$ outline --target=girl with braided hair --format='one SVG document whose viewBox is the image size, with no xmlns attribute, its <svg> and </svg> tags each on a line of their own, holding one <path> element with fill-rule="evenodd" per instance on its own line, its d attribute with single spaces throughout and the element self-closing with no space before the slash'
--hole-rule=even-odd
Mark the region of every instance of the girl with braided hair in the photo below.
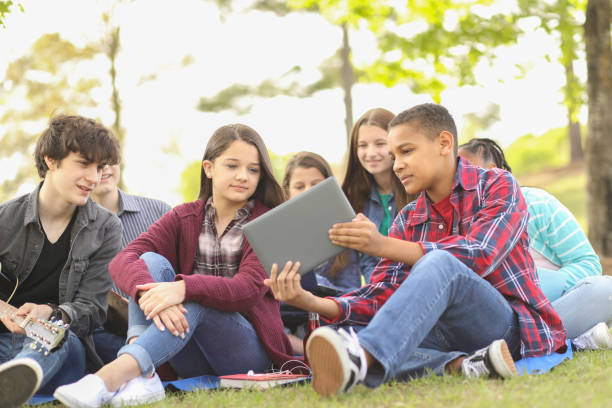
<svg viewBox="0 0 612 408">
<path fill-rule="evenodd" d="M 521 187 L 529 212 L 529 222 L 530 252 L 536 265 L 542 291 L 548 298 L 559 315 L 576 349 L 612 348 L 612 338 L 607 326 L 612 320 L 612 276 L 602 276 L 602 268 L 598 257 L 576 219 L 568 209 L 552 195 L 541 189 L 530 187 Z M 511 172 L 502 148 L 493 140 L 486 138 L 474 138 L 459 147 L 459 155 L 476 165 L 485 168 L 500 168 Z"/>
</svg>

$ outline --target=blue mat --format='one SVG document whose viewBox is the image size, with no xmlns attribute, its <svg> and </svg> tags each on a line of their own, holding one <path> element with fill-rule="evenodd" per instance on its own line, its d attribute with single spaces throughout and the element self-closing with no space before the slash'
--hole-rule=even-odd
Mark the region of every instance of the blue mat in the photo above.
<svg viewBox="0 0 612 408">
<path fill-rule="evenodd" d="M 174 391 L 172 392 L 182 391 L 186 392 L 193 391 L 200 389 L 215 389 L 220 387 L 219 377 L 215 376 L 204 375 L 201 376 L 173 381 L 164 382 L 164 386 L 167 391 Z M 36 394 L 28 401 L 27 405 L 36 405 L 43 404 L 56 400 L 52 395 Z"/>
<path fill-rule="evenodd" d="M 554 353 L 550 355 L 544 356 L 523 358 L 515 363 L 519 375 L 537 375 L 546 373 L 566 359 L 571 360 L 573 356 L 572 348 L 570 340 L 566 340 L 566 353 Z"/>
</svg>

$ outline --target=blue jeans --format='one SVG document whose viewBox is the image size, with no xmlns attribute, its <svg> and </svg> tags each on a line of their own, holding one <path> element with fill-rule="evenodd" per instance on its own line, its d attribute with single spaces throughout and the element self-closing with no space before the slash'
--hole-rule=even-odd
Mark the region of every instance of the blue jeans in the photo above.
<svg viewBox="0 0 612 408">
<path fill-rule="evenodd" d="M 194 302 L 187 302 L 182 305 L 188 310 L 185 316 L 190 328 L 184 339 L 174 335 L 167 330 L 161 331 L 146 317 L 134 300 L 130 298 L 128 338 L 139 336 L 136 341 L 121 348 L 119 355 L 126 353 L 134 357 L 137 361 L 143 374 L 153 373 L 154 368 L 168 361 L 180 377 L 191 377 L 204 374 L 219 375 L 246 373 L 250 370 L 257 372 L 264 372 L 271 366 L 271 360 L 251 324 L 240 313 L 220 311 Z M 149 252 L 141 256 L 154 280 L 158 282 L 174 281 L 175 273 L 170 263 L 163 256 Z"/>
<path fill-rule="evenodd" d="M 572 288 L 567 291 L 559 298 L 551 303 L 553 307 L 558 314 L 567 331 L 568 338 L 573 339 L 586 331 L 598 323 L 602 322 L 612 323 L 612 276 L 591 276 L 581 280 Z"/>
<path fill-rule="evenodd" d="M 380 363 L 369 368 L 365 381 L 366 385 L 374 387 L 392 379 L 405 380 L 424 375 L 429 371 L 442 376 L 446 364 L 457 358 L 487 346 L 496 339 L 505 339 L 515 360 L 520 358 L 520 334 L 516 315 L 504 297 L 490 284 L 446 251 L 437 250 L 426 254 L 411 268 L 411 273 L 376 314 L 368 325 L 358 333 L 360 344 Z"/>
<path fill-rule="evenodd" d="M 125 345 L 126 339 L 108 331 L 102 326 L 95 329 L 92 334 L 96 352 L 105 365 L 116 359 L 118 351 Z"/>
<path fill-rule="evenodd" d="M 77 381 L 84 376 L 86 372 L 85 357 L 85 350 L 79 338 L 72 332 L 68 330 L 68 336 L 65 342 L 60 348 L 46 356 L 42 353 L 31 349 L 30 346 L 32 340 L 23 335 L 8 333 L 4 333 L 0 334 L 0 364 L 15 358 L 30 358 L 34 360 L 41 366 L 43 373 L 43 378 L 40 386 L 38 392 L 45 394 L 52 394 L 57 387 Z"/>
</svg>

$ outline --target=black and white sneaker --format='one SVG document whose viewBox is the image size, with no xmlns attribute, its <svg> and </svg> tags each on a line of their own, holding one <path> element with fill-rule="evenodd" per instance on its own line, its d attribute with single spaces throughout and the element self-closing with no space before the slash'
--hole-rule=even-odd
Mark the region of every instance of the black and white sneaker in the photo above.
<svg viewBox="0 0 612 408">
<path fill-rule="evenodd" d="M 41 367 L 35 360 L 28 358 L 20 358 L 11 360 L 0 365 L 0 407 L 7 408 L 11 408 L 18 407 L 26 403 L 33 395 L 40 385 L 43 375 Z"/>
<path fill-rule="evenodd" d="M 484 376 L 489 376 L 506 378 L 518 375 L 514 362 L 505 340 L 501 339 L 493 342 L 488 346 L 475 352 L 463 360 L 462 365 L 462 371 L 463 375 L 469 378 L 476 378 Z"/>
<path fill-rule="evenodd" d="M 343 329 L 336 331 L 328 327 L 321 327 L 312 332 L 306 344 L 306 351 L 312 370 L 312 381 L 313 387 L 317 393 L 323 396 L 327 396 L 349 391 L 356 384 L 364 380 L 367 372 L 367 366 L 365 354 L 359 343 L 356 333 L 350 328 L 348 332 Z"/>
</svg>

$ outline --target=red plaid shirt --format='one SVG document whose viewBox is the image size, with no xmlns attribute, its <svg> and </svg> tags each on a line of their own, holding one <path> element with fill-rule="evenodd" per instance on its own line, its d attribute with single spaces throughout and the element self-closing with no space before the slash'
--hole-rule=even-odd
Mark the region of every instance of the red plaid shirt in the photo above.
<svg viewBox="0 0 612 408">
<path fill-rule="evenodd" d="M 436 249 L 448 251 L 475 272 L 486 280 L 502 294 L 518 316 L 521 336 L 521 355 L 525 357 L 551 354 L 565 344 L 565 331 L 559 318 L 540 288 L 533 261 L 528 251 L 529 241 L 527 229 L 528 214 L 525 202 L 516 181 L 510 173 L 499 169 L 486 170 L 472 166 L 465 159 L 460 159 L 450 197 L 450 202 L 454 210 L 452 232 L 448 234 L 442 218 L 432 209 L 430 200 L 424 192 L 398 214 L 389 233 L 389 237 L 420 243 L 425 254 Z M 335 299 L 343 310 L 332 322 L 365 326 L 410 273 L 410 266 L 400 263 L 382 259 L 374 270 L 370 284 Z"/>
</svg>

